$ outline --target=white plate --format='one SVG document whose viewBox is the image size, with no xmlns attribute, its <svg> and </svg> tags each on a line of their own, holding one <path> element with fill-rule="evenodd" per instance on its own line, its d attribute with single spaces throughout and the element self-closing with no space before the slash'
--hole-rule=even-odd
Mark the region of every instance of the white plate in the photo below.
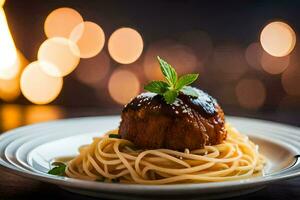
<svg viewBox="0 0 300 200">
<path fill-rule="evenodd" d="M 236 181 L 212 183 L 190 184 L 165 185 L 161 186 L 116 184 L 86 181 L 49 175 L 46 173 L 50 167 L 50 162 L 56 157 L 76 155 L 78 147 L 83 144 L 87 144 L 92 141 L 92 137 L 100 135 L 111 129 L 117 128 L 119 121 L 119 116 L 112 116 L 108 117 L 96 117 L 62 120 L 50 122 L 24 127 L 10 131 L 0 136 L 0 164 L 13 172 L 26 177 L 56 184 L 70 191 L 93 196 L 123 199 L 137 199 L 166 198 L 173 199 L 188 198 L 195 199 L 221 198 L 239 195 L 255 191 L 273 182 L 294 177 L 300 175 L 300 164 L 297 160 L 297 155 L 300 155 L 300 132 L 299 128 L 283 125 L 271 122 L 243 118 L 227 117 L 227 120 L 245 134 L 246 134 L 260 146 L 260 150 L 268 159 L 268 163 L 265 176 Z"/>
</svg>

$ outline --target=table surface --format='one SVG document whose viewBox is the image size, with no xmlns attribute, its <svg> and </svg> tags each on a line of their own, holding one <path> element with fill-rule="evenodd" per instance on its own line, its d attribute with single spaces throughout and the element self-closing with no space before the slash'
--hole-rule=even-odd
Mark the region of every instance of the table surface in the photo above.
<svg viewBox="0 0 300 200">
<path fill-rule="evenodd" d="M 84 199 L 88 200 L 93 198 L 70 193 L 65 191 L 54 185 L 41 182 L 18 176 L 0 167 L 0 199 L 13 200 L 31 199 L 39 197 L 43 199 L 52 199 L 56 198 L 61 199 Z M 119 112 L 115 111 L 110 111 L 98 110 L 93 108 L 77 109 L 63 109 L 59 107 L 53 107 L 49 106 L 45 107 L 34 107 L 26 108 L 13 105 L 9 108 L 10 110 L 7 115 L 3 117 L 3 110 L 8 109 L 6 108 L 0 107 L 0 111 L 2 112 L 1 126 L 0 128 L 1 132 L 16 127 L 41 121 L 63 118 L 86 116 L 105 115 Z M 273 199 L 277 200 L 286 199 L 300 199 L 300 178 L 290 180 L 282 181 L 272 184 L 261 190 L 255 193 L 233 198 L 230 199 Z M 299 126 L 300 120 L 297 113 L 283 113 L 274 117 L 274 113 L 256 113 L 251 117 L 255 117 L 277 121 L 289 122 L 294 125 Z M 18 116 L 17 118 L 10 113 L 14 113 Z"/>
</svg>

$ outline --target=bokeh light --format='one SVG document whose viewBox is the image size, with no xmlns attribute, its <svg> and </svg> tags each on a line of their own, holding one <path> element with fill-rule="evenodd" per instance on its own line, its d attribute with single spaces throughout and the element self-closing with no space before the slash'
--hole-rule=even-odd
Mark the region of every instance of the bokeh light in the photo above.
<svg viewBox="0 0 300 200">
<path fill-rule="evenodd" d="M 283 22 L 277 21 L 273 22 L 272 22 L 265 26 L 261 33 L 260 37 L 260 41 L 263 48 L 263 49 L 271 55 L 278 57 L 286 56 L 287 55 L 294 49 L 296 42 L 296 35 L 293 29 L 287 24 Z"/>
<path fill-rule="evenodd" d="M 4 5 L 5 1 L 6 0 L 0 0 L 0 7 L 2 7 Z"/>
<path fill-rule="evenodd" d="M 1 68 L 0 66 L 0 79 L 9 80 L 15 78 L 20 70 L 17 59 L 16 59 L 14 64 L 9 67 L 5 67 Z"/>
<path fill-rule="evenodd" d="M 266 97 L 266 89 L 264 85 L 260 80 L 254 79 L 243 79 L 238 82 L 238 83 L 235 89 L 236 93 L 237 99 L 240 105 L 248 109 L 257 109 L 263 105 L 265 101 Z"/>
<path fill-rule="evenodd" d="M 281 79 L 282 85 L 286 93 L 293 96 L 300 96 L 300 88 L 299 90 L 300 82 L 300 67 L 299 62 L 296 62 L 289 66 L 283 73 Z M 298 58 L 299 60 L 299 57 Z"/>
<path fill-rule="evenodd" d="M 47 17 L 44 24 L 44 29 L 45 33 L 48 38 L 57 37 L 62 37 L 69 38 L 70 35 L 73 29 L 79 24 L 83 22 L 83 19 L 81 15 L 75 10 L 71 8 L 63 7 L 64 8 L 59 8 L 51 12 Z"/>
<path fill-rule="evenodd" d="M 86 21 L 77 25 L 73 30 L 70 35 L 70 39 L 74 42 L 76 43 L 79 48 L 80 52 L 80 54 L 79 55 L 77 51 L 73 52 L 78 55 L 82 58 L 90 58 L 98 54 L 102 49 L 104 45 L 105 41 L 105 36 L 104 32 L 100 26 L 95 23 L 87 21 Z"/>
<path fill-rule="evenodd" d="M 212 79 L 218 82 L 230 82 L 238 80 L 239 78 L 247 72 L 248 68 L 248 66 L 246 60 L 244 56 L 244 50 L 240 47 L 235 45 L 231 45 L 225 44 L 216 47 L 213 54 L 213 60 L 210 68 L 206 69 L 209 71 L 213 73 L 214 75 Z"/>
<path fill-rule="evenodd" d="M 17 61 L 15 65 L 20 69 L 14 77 L 10 79 L 1 79 L 0 77 L 0 99 L 1 99 L 8 102 L 13 101 L 18 98 L 19 95 L 21 94 L 19 81 L 21 69 L 23 69 L 28 63 L 27 59 L 26 59 L 20 51 L 17 51 Z"/>
<path fill-rule="evenodd" d="M 108 41 L 108 49 L 111 56 L 114 60 L 122 64 L 127 64 L 132 63 L 138 59 L 142 53 L 143 49 L 143 40 L 140 34 L 135 30 L 131 28 L 120 28 L 113 32 Z"/>
<path fill-rule="evenodd" d="M 100 83 L 103 78 L 106 77 L 109 71 L 110 67 L 110 59 L 108 55 L 104 50 L 100 54 L 93 58 L 81 61 L 81 65 L 75 70 L 75 74 L 78 80 L 83 83 L 92 86 L 97 87 Z"/>
<path fill-rule="evenodd" d="M 36 104 L 44 104 L 49 103 L 55 99 L 59 94 L 62 88 L 63 84 L 63 79 L 60 77 L 54 77 L 47 74 L 42 70 L 40 65 L 39 62 L 33 62 L 26 67 L 22 73 L 20 82 L 22 94 L 30 101 Z"/>
<path fill-rule="evenodd" d="M 11 35 L 7 22 L 4 10 L 0 7 L 0 59 L 0 78 L 3 79 L 11 79 L 15 77 L 19 71 L 19 65 L 17 65 L 17 50 L 15 46 L 14 41 Z"/>
<path fill-rule="evenodd" d="M 20 78 L 16 77 L 15 78 L 7 80 L 3 79 L 0 79 L 0 99 L 1 99 L 8 102 L 12 101 L 18 98 L 21 92 L 20 89 L 19 79 Z"/>
<path fill-rule="evenodd" d="M 238 105 L 236 94 L 235 87 L 234 83 L 231 83 L 227 84 L 222 84 L 222 87 L 218 86 L 214 88 L 215 89 L 211 91 L 210 94 L 216 98 L 221 105 L 229 105 L 233 106 Z"/>
<path fill-rule="evenodd" d="M 169 40 L 162 40 L 164 41 L 159 41 L 150 45 L 145 54 L 144 61 L 144 70 L 146 77 L 150 80 L 154 80 L 163 79 L 163 76 L 161 72 L 159 64 L 157 60 L 157 56 L 159 56 L 167 61 L 175 68 L 179 75 L 187 73 L 191 73 L 195 72 L 197 65 L 197 57 L 194 51 L 189 47 L 185 45 Z"/>
<path fill-rule="evenodd" d="M 249 66 L 250 66 L 257 70 L 261 70 L 261 58 L 264 51 L 261 46 L 260 43 L 256 42 L 252 43 L 246 48 L 245 54 L 245 58 Z"/>
<path fill-rule="evenodd" d="M 261 57 L 261 65 L 263 69 L 267 72 L 271 74 L 279 74 L 283 72 L 288 66 L 290 61 L 290 59 L 289 55 L 282 57 L 276 57 L 272 56 L 269 54 L 265 52 L 264 51 Z"/>
<path fill-rule="evenodd" d="M 213 51 L 213 43 L 211 38 L 206 32 L 199 30 L 198 31 L 194 31 L 186 32 L 181 35 L 179 39 L 182 43 L 192 48 L 194 51 L 197 57 L 198 61 L 198 65 L 203 66 Z"/>
<path fill-rule="evenodd" d="M 17 127 L 21 125 L 22 125 L 21 106 L 13 104 L 7 104 L 0 107 L 0 115 L 1 123 L 3 131 L 9 130 Z"/>
<path fill-rule="evenodd" d="M 25 119 L 25 124 L 30 124 L 47 121 L 52 120 L 59 119 L 64 117 L 64 112 L 62 108 L 61 107 L 45 105 L 33 105 L 29 106 L 26 106 L 24 111 Z"/>
<path fill-rule="evenodd" d="M 119 69 L 124 69 L 132 72 L 137 76 L 141 83 L 141 84 L 145 84 L 148 83 L 148 80 L 145 75 L 143 66 L 143 58 L 140 59 L 133 63 L 129 64 L 122 64 L 116 67 Z"/>
<path fill-rule="evenodd" d="M 140 84 L 139 80 L 135 74 L 127 70 L 123 69 L 118 69 L 113 72 L 113 73 L 110 78 L 108 83 L 108 87 L 109 93 L 113 100 L 118 103 L 122 105 L 123 105 L 129 102 L 131 98 L 135 97 L 139 92 L 140 90 Z"/>
<path fill-rule="evenodd" d="M 40 63 L 40 65 L 44 71 L 46 73 L 52 76 L 59 77 L 65 76 L 72 72 L 77 66 L 79 64 L 80 58 L 78 55 L 79 54 L 79 50 L 76 44 L 70 40 L 60 37 L 56 37 L 48 39 L 40 46 L 38 53 L 38 60 Z M 72 52 L 76 50 L 77 51 L 77 55 Z"/>
</svg>

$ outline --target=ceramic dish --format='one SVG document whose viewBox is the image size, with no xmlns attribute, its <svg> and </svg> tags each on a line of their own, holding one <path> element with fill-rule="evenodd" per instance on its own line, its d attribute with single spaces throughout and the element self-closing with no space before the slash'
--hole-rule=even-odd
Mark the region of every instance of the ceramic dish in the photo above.
<svg viewBox="0 0 300 200">
<path fill-rule="evenodd" d="M 265 174 L 260 177 L 255 177 L 236 181 L 232 181 L 211 183 L 177 184 L 167 185 L 144 185 L 94 182 L 50 175 L 46 172 L 51 168 L 50 164 L 55 158 L 65 156 L 73 156 L 77 154 L 77 150 L 79 146 L 90 143 L 93 137 L 99 136 L 109 130 L 118 127 L 120 116 L 109 116 L 107 117 L 95 117 L 61 120 L 33 125 L 20 128 L 5 133 L 0 136 L 0 164 L 12 172 L 22 176 L 38 180 L 55 184 L 65 189 L 76 193 L 105 198 L 128 199 L 152 199 L 156 198 L 179 199 L 183 198 L 198 199 L 222 198 L 240 195 L 252 192 L 260 189 L 273 182 L 294 177 L 300 175 L 300 164 L 298 160 L 300 153 L 300 129 L 295 127 L 280 124 L 271 122 L 252 119 L 232 117 L 226 117 L 227 121 L 236 127 L 244 134 L 248 135 L 255 143 L 259 145 L 260 152 L 267 157 L 267 164 L 265 167 Z"/>
</svg>

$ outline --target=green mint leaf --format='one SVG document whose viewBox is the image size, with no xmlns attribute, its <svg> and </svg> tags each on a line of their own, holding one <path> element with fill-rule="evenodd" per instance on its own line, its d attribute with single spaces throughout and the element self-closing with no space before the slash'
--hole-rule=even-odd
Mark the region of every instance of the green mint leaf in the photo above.
<svg viewBox="0 0 300 200">
<path fill-rule="evenodd" d="M 191 84 L 192 83 L 198 78 L 199 74 L 188 74 L 181 76 L 178 80 L 176 84 L 176 89 L 179 90 L 183 88 L 183 87 Z"/>
<path fill-rule="evenodd" d="M 149 91 L 154 93 L 161 94 L 161 95 L 167 91 L 169 86 L 166 82 L 160 81 L 153 81 L 151 82 L 144 87 L 145 90 Z"/>
<path fill-rule="evenodd" d="M 171 104 L 175 101 L 177 96 L 178 96 L 178 91 L 174 90 L 169 90 L 163 94 L 163 96 L 167 104 Z"/>
<path fill-rule="evenodd" d="M 57 166 L 48 171 L 48 174 L 62 176 L 66 175 L 65 174 L 66 165 L 64 163 L 62 166 L 62 164 L 59 166 Z"/>
<path fill-rule="evenodd" d="M 198 96 L 198 92 L 193 88 L 189 86 L 185 86 L 179 91 L 186 95 L 191 96 L 197 98 Z"/>
<path fill-rule="evenodd" d="M 174 68 L 169 64 L 158 56 L 157 58 L 159 62 L 161 70 L 163 74 L 167 80 L 170 86 L 173 88 L 175 87 L 177 80 L 177 74 Z"/>
<path fill-rule="evenodd" d="M 159 62 L 161 70 L 167 82 L 161 81 L 153 81 L 144 87 L 145 90 L 162 95 L 167 104 L 171 104 L 175 101 L 180 92 L 186 95 L 194 97 L 198 97 L 198 92 L 191 87 L 187 87 L 187 85 L 189 85 L 195 81 L 198 77 L 200 75 L 196 74 L 187 74 L 182 76 L 178 79 L 177 73 L 173 67 L 164 60 L 157 56 L 157 58 Z"/>
<path fill-rule="evenodd" d="M 116 138 L 120 139 L 121 138 L 120 135 L 116 134 L 109 134 L 109 138 Z"/>
</svg>

